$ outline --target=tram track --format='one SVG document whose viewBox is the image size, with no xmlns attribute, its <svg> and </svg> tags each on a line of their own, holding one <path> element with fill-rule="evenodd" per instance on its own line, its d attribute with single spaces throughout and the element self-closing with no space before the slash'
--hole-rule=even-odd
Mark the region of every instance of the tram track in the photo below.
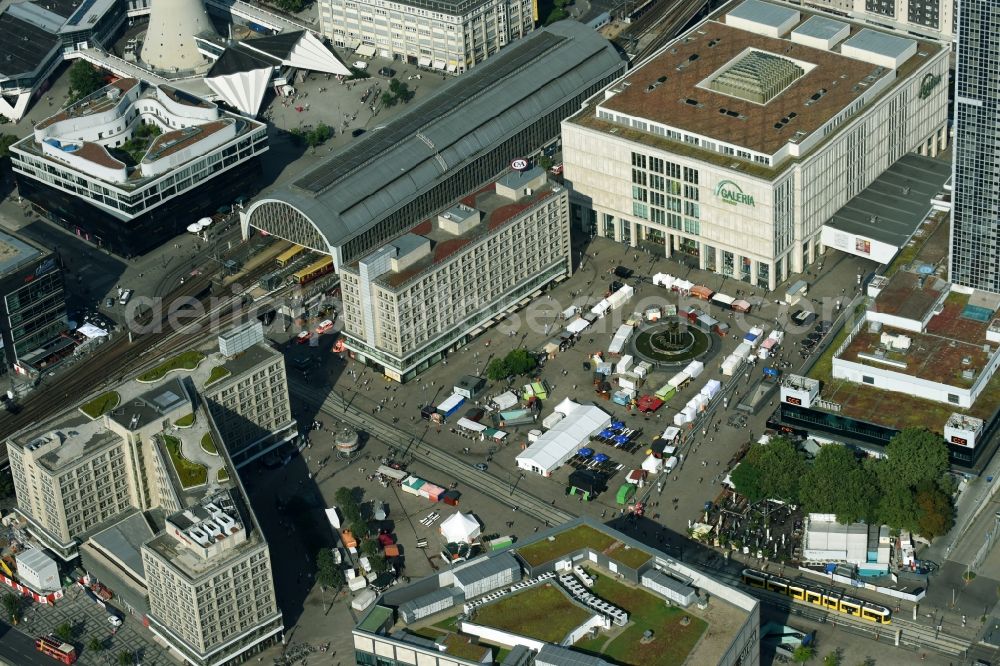
<svg viewBox="0 0 1000 666">
<path fill-rule="evenodd" d="M 332 417 L 350 425 L 397 449 L 400 453 L 414 458 L 470 487 L 493 497 L 501 503 L 551 526 L 559 525 L 572 519 L 574 515 L 556 507 L 546 501 L 518 488 L 515 479 L 508 482 L 490 473 L 481 471 L 426 442 L 421 437 L 408 434 L 380 420 L 372 415 L 363 413 L 338 394 L 329 393 L 319 405 L 320 410 Z M 290 391 L 309 400 L 312 387 L 302 383 L 300 379 L 289 377 Z"/>
</svg>

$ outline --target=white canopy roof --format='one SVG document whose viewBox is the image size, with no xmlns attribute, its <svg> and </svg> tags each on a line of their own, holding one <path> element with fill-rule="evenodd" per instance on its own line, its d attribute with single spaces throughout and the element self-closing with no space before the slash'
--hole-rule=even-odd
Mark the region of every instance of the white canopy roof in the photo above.
<svg viewBox="0 0 1000 666">
<path fill-rule="evenodd" d="M 440 527 L 440 532 L 445 539 L 449 542 L 470 542 L 479 536 L 481 532 L 480 526 L 477 520 L 470 515 L 458 512 L 443 521 Z"/>
<path fill-rule="evenodd" d="M 513 392 L 508 391 L 496 396 L 493 400 L 493 402 L 499 410 L 506 410 L 518 405 L 518 398 Z"/>
<path fill-rule="evenodd" d="M 104 329 L 89 323 L 85 323 L 77 329 L 79 333 L 88 338 L 93 338 L 102 337 L 108 335 L 108 332 Z"/>
<path fill-rule="evenodd" d="M 263 98 L 268 89 L 273 72 L 273 67 L 264 67 L 257 69 L 233 73 L 204 79 L 206 85 L 210 88 L 226 102 L 248 116 L 255 117 L 260 109 Z"/>
<path fill-rule="evenodd" d="M 463 417 L 457 421 L 457 425 L 463 428 L 476 432 L 481 432 L 486 430 L 486 426 L 479 423 Z"/>
<path fill-rule="evenodd" d="M 568 325 L 566 330 L 571 333 L 575 335 L 580 333 L 587 328 L 591 324 L 585 319 L 581 318 L 577 318 Z"/>
<path fill-rule="evenodd" d="M 516 458 L 519 467 L 528 470 L 540 470 L 544 473 L 548 473 L 557 468 L 572 456 L 579 448 L 587 443 L 591 435 L 610 425 L 611 417 L 598 407 L 591 405 L 582 405 L 565 398 L 554 410 L 567 416 L 542 435 Z"/>
</svg>

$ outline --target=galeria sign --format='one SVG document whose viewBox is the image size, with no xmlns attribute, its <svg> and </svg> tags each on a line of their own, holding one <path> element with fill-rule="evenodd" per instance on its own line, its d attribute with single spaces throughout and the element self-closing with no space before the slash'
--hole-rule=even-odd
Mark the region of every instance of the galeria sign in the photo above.
<svg viewBox="0 0 1000 666">
<path fill-rule="evenodd" d="M 725 180 L 718 183 L 715 190 L 715 195 L 720 198 L 726 203 L 732 205 L 742 204 L 754 207 L 755 203 L 752 195 L 744 193 L 741 187 L 731 180 Z"/>
</svg>

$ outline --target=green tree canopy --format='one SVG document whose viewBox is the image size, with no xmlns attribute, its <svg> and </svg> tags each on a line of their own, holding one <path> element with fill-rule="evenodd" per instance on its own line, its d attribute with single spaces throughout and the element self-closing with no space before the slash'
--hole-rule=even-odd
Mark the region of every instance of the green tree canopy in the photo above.
<svg viewBox="0 0 1000 666">
<path fill-rule="evenodd" d="M 344 580 L 342 570 L 337 566 L 331 549 L 327 548 L 323 548 L 318 551 L 316 558 L 317 576 L 317 582 L 324 587 L 339 589 L 342 585 Z"/>
<path fill-rule="evenodd" d="M 20 597 L 10 592 L 3 594 L 2 601 L 5 613 L 8 619 L 11 623 L 16 625 L 20 617 L 21 605 Z"/>
<path fill-rule="evenodd" d="M 505 359 L 511 374 L 516 375 L 524 375 L 534 370 L 537 366 L 537 359 L 525 349 L 515 349 L 508 353 Z"/>
<path fill-rule="evenodd" d="M 381 103 L 383 107 L 389 108 L 395 106 L 397 102 L 397 97 L 390 92 L 387 91 L 382 94 L 381 99 Z"/>
<path fill-rule="evenodd" d="M 919 534 L 930 539 L 947 533 L 954 523 L 953 512 L 950 497 L 943 492 L 936 484 L 925 482 L 917 489 L 914 500 L 917 507 L 917 525 Z"/>
<path fill-rule="evenodd" d="M 892 439 L 886 448 L 886 457 L 883 463 L 881 473 L 883 485 L 900 485 L 914 489 L 923 482 L 937 483 L 948 472 L 948 456 L 947 447 L 942 437 L 925 429 L 909 428 L 901 432 Z"/>
<path fill-rule="evenodd" d="M 849 523 L 873 518 L 875 514 L 874 508 L 878 500 L 878 492 L 869 472 L 864 469 L 850 449 L 841 445 L 829 445 L 823 447 L 804 475 L 800 490 L 800 500 L 806 512 L 834 513 L 840 523 Z"/>
<path fill-rule="evenodd" d="M 498 357 L 492 359 L 487 366 L 485 373 L 488 379 L 495 381 L 499 381 L 505 379 L 511 375 L 506 359 Z"/>
<path fill-rule="evenodd" d="M 304 135 L 305 141 L 310 148 L 314 148 L 324 143 L 332 137 L 333 133 L 330 127 L 322 123 L 320 123 Z"/>
<path fill-rule="evenodd" d="M 766 498 L 761 469 L 755 464 L 745 459 L 732 471 L 730 477 L 737 493 L 746 497 L 749 502 L 754 503 L 759 502 Z"/>
<path fill-rule="evenodd" d="M 75 62 L 69 71 L 70 102 L 74 102 L 100 89 L 105 85 L 104 78 L 101 72 L 93 67 L 90 63 L 81 59 Z"/>
<path fill-rule="evenodd" d="M 748 464 L 752 467 L 741 475 L 738 468 L 734 473 L 733 482 L 737 484 L 737 477 L 743 481 L 754 480 L 757 486 L 746 488 L 747 494 L 737 485 L 737 492 L 744 494 L 752 501 L 763 499 L 774 499 L 798 505 L 800 484 L 806 470 L 805 459 L 792 442 L 782 437 L 774 437 L 766 444 L 753 444 L 739 468 Z"/>
</svg>

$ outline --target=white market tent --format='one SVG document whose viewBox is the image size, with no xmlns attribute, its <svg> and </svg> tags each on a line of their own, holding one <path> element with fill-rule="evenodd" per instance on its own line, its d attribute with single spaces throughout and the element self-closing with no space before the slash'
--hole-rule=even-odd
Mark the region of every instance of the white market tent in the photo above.
<svg viewBox="0 0 1000 666">
<path fill-rule="evenodd" d="M 573 335 L 577 335 L 590 326 L 590 322 L 585 319 L 581 317 L 573 321 L 567 326 L 566 330 Z"/>
<path fill-rule="evenodd" d="M 456 542 L 469 543 L 481 535 L 481 530 L 480 526 L 477 520 L 470 515 L 458 512 L 443 521 L 440 527 L 440 532 L 447 542 L 451 543 Z"/>
<path fill-rule="evenodd" d="M 94 338 L 106 336 L 109 334 L 106 330 L 90 323 L 85 323 L 77 329 L 78 332 L 88 338 Z"/>
<path fill-rule="evenodd" d="M 579 448 L 586 445 L 592 435 L 609 426 L 612 418 L 598 407 L 591 405 L 583 405 L 566 398 L 554 410 L 567 416 L 542 435 L 516 458 L 516 463 L 521 470 L 532 471 L 547 476 L 574 455 Z"/>
<path fill-rule="evenodd" d="M 502 411 L 510 409 L 517 405 L 519 401 L 516 395 L 512 391 L 507 391 L 493 398 L 493 402 L 498 410 Z"/>
<path fill-rule="evenodd" d="M 456 422 L 458 426 L 474 432 L 481 432 L 486 430 L 487 426 L 463 417 Z"/>
</svg>

